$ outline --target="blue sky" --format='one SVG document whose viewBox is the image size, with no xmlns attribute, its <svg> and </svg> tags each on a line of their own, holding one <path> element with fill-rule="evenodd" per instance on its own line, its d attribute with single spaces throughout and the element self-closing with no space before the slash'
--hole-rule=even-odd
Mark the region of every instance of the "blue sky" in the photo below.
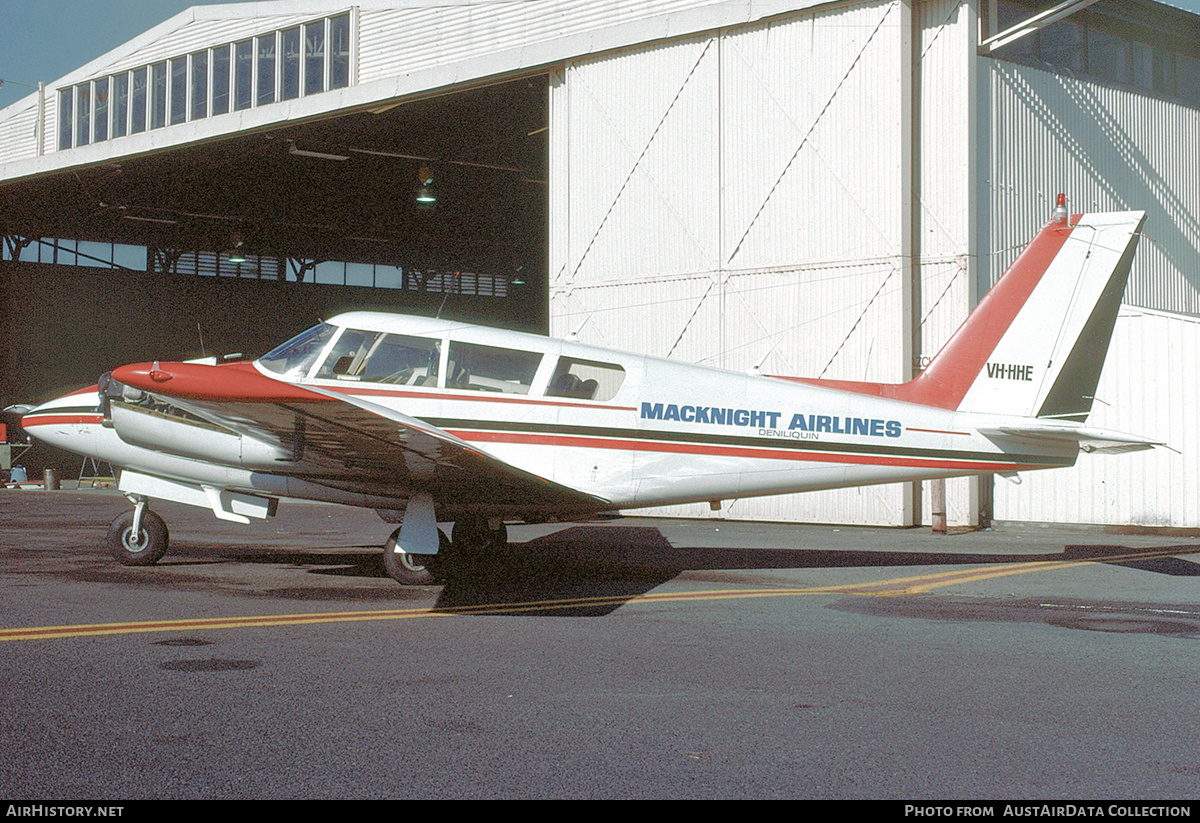
<svg viewBox="0 0 1200 823">
<path fill-rule="evenodd" d="M 0 89 L 0 109 L 34 91 L 22 82 L 33 86 L 40 80 L 49 84 L 65 74 L 193 5 L 209 5 L 213 3 L 194 0 L 0 0 L 0 76 L 5 82 Z M 1169 0 L 1170 5 L 1200 13 L 1200 0 Z"/>
</svg>

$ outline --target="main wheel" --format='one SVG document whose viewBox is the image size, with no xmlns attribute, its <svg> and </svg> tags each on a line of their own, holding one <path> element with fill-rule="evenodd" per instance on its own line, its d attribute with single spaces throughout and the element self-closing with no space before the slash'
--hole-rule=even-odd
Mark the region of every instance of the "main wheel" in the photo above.
<svg viewBox="0 0 1200 823">
<path fill-rule="evenodd" d="M 392 533 L 384 547 L 384 568 L 389 577 L 403 585 L 428 585 L 435 582 L 435 577 L 431 566 L 435 565 L 438 555 L 408 553 L 398 543 L 400 528 Z M 447 551 L 450 546 L 450 541 L 443 532 L 439 529 L 439 552 Z"/>
<path fill-rule="evenodd" d="M 110 552 L 119 563 L 129 566 L 145 566 L 154 564 L 167 552 L 169 541 L 168 529 L 162 518 L 147 508 L 143 513 L 138 534 L 134 535 L 133 531 L 134 511 L 125 511 L 114 519 L 108 532 L 107 541 Z"/>
<path fill-rule="evenodd" d="M 462 518 L 455 522 L 452 531 L 452 542 L 456 553 L 468 558 L 474 557 L 490 550 L 502 549 L 508 544 L 506 524 L 500 523 L 498 529 L 492 530 L 485 519 L 476 517 Z"/>
</svg>

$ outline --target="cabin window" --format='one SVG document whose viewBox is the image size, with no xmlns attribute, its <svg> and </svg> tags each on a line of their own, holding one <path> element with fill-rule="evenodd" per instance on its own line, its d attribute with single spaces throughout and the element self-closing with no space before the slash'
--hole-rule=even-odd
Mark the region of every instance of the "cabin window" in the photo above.
<svg viewBox="0 0 1200 823">
<path fill-rule="evenodd" d="M 562 357 L 559 361 L 547 391 L 547 396 L 594 400 L 601 401 L 608 400 L 616 395 L 625 378 L 625 371 L 620 365 Z"/>
<path fill-rule="evenodd" d="M 317 375 L 317 378 L 417 386 L 436 386 L 440 356 L 440 346 L 437 340 L 376 332 L 347 329 L 336 342 Z"/>
<path fill-rule="evenodd" d="M 304 378 L 323 351 L 328 342 L 339 328 L 323 323 L 305 331 L 266 354 L 257 361 L 260 366 L 285 378 L 296 380 Z"/>
<path fill-rule="evenodd" d="M 507 349 L 482 345 L 453 342 L 450 344 L 446 388 L 513 394 L 527 394 L 542 358 L 542 353 Z"/>
</svg>

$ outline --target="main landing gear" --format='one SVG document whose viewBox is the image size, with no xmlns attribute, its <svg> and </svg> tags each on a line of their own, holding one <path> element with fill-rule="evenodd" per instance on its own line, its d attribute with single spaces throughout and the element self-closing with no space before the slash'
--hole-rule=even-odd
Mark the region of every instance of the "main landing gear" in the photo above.
<svg viewBox="0 0 1200 823">
<path fill-rule="evenodd" d="M 437 533 L 438 549 L 436 554 L 424 553 L 404 548 L 412 543 L 401 536 L 404 526 L 395 530 L 384 546 L 384 568 L 390 578 L 403 585 L 426 585 L 434 583 L 439 571 L 445 571 L 450 564 L 460 561 L 467 561 L 480 557 L 491 551 L 504 548 L 507 544 L 507 529 L 502 522 L 490 522 L 482 518 L 463 518 L 454 523 L 451 538 L 438 528 Z"/>
<path fill-rule="evenodd" d="M 389 538 L 384 547 L 384 567 L 387 574 L 394 580 L 403 585 L 428 585 L 434 582 L 433 569 L 438 562 L 448 556 L 452 541 L 439 528 L 438 533 L 438 554 L 422 554 L 405 551 L 400 542 L 401 528 L 397 528 Z"/>
<path fill-rule="evenodd" d="M 129 566 L 142 566 L 153 565 L 166 553 L 169 543 L 168 529 L 164 520 L 148 508 L 146 497 L 138 497 L 134 510 L 121 513 L 113 521 L 108 532 L 107 541 L 110 552 L 119 563 Z"/>
</svg>

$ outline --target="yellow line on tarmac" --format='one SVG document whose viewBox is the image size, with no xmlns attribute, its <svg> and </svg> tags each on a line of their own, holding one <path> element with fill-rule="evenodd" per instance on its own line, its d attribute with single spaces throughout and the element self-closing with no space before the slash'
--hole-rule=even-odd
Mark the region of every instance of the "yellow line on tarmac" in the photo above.
<svg viewBox="0 0 1200 823">
<path fill-rule="evenodd" d="M 59 638 L 181 631 L 193 631 L 387 620 L 398 620 L 471 615 L 505 615 L 602 606 L 619 606 L 632 603 L 692 602 L 828 594 L 842 594 L 866 596 L 893 596 L 923 593 L 946 586 L 1038 571 L 1058 570 L 1092 564 L 1175 556 L 1182 552 L 1177 548 L 1173 551 L 1129 553 L 1067 561 L 1036 561 L 963 569 L 863 583 L 814 587 L 783 587 L 764 589 L 731 589 L 673 592 L 650 592 L 634 596 L 606 596 L 552 599 L 455 607 L 378 610 L 146 621 L 0 629 L 0 641 L 42 640 Z"/>
</svg>

